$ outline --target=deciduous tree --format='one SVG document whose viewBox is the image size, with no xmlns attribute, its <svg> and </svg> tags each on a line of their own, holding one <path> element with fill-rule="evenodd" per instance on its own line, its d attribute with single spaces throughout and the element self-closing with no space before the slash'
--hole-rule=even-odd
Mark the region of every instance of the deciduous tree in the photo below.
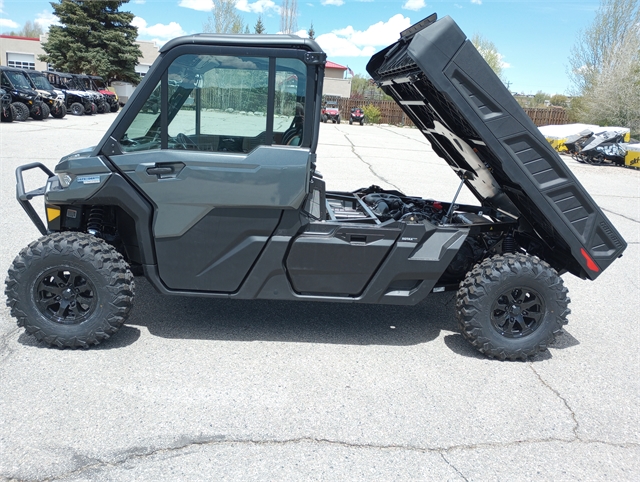
<svg viewBox="0 0 640 482">
<path fill-rule="evenodd" d="M 572 109 L 577 118 L 583 122 L 605 125 L 629 127 L 635 135 L 640 133 L 640 5 L 636 0 L 602 0 L 593 22 L 579 33 L 569 59 L 569 72 L 573 85 L 574 94 L 582 97 L 579 108 L 572 105 Z"/>
<path fill-rule="evenodd" d="M 502 55 L 499 53 L 495 44 L 480 34 L 476 33 L 472 38 L 471 41 L 484 59 L 500 79 L 504 81 L 503 76 L 503 66 Z"/>
<path fill-rule="evenodd" d="M 297 18 L 298 14 L 297 7 L 297 0 L 282 0 L 281 11 L 280 29 L 283 34 L 291 34 L 295 33 L 298 29 L 297 24 Z"/>
<path fill-rule="evenodd" d="M 130 24 L 134 17 L 133 13 L 120 11 L 120 7 L 129 1 L 98 1 L 60 0 L 51 4 L 61 25 L 52 25 L 49 30 L 48 40 L 41 45 L 46 53 L 38 58 L 42 61 L 48 62 L 57 70 L 75 73 L 98 74 L 109 80 L 119 79 L 136 83 L 141 79 L 134 68 L 142 54 L 135 41 L 137 37 L 137 28 Z"/>
<path fill-rule="evenodd" d="M 243 18 L 238 12 L 236 8 L 237 0 L 212 0 L 214 6 L 209 17 L 203 25 L 203 31 L 213 33 L 242 33 L 244 29 L 244 23 Z"/>
<path fill-rule="evenodd" d="M 26 37 L 33 38 L 39 38 L 44 32 L 41 26 L 37 23 L 28 20 L 20 30 L 16 31 L 5 32 L 5 35 L 9 35 Z"/>
</svg>

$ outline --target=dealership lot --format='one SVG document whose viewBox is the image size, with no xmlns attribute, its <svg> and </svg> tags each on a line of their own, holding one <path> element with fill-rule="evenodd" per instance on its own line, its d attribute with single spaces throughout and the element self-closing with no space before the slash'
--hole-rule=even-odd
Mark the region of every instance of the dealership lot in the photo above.
<svg viewBox="0 0 640 482">
<path fill-rule="evenodd" d="M 453 315 L 453 293 L 433 294 L 419 306 L 407 307 L 203 299 L 159 296 L 144 279 L 138 278 L 134 309 L 127 323 L 113 339 L 87 351 L 48 349 L 17 328 L 3 302 L 0 312 L 0 478 L 23 480 L 512 480 L 637 480 L 640 476 L 639 394 L 640 343 L 638 290 L 640 286 L 640 170 L 585 165 L 563 158 L 630 245 L 622 256 L 593 283 L 564 275 L 572 301 L 568 327 L 548 352 L 525 364 L 484 359 L 461 336 Z M 330 190 L 352 190 L 374 184 L 429 198 L 450 201 L 459 183 L 449 167 L 437 157 L 417 129 L 322 123 L 317 165 Z M 20 249 L 39 236 L 36 229 L 15 200 L 15 167 L 38 160 L 52 169 L 63 154 L 97 143 L 116 114 L 0 124 L 1 209 L 0 224 L 0 266 L 4 272 Z M 45 182 L 41 174 L 29 173 L 30 189 Z M 459 202 L 475 202 L 470 193 L 463 193 Z M 34 204 L 42 211 L 40 197 Z"/>
</svg>

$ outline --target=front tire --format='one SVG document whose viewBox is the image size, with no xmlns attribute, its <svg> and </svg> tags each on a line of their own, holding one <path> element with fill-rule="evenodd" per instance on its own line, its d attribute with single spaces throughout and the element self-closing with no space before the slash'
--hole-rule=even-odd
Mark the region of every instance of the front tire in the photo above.
<svg viewBox="0 0 640 482">
<path fill-rule="evenodd" d="M 15 102 L 11 104 L 14 108 L 16 115 L 13 119 L 18 121 L 23 122 L 27 120 L 29 116 L 29 109 L 26 104 L 25 104 L 21 102 Z"/>
<path fill-rule="evenodd" d="M 0 121 L 3 122 L 13 122 L 14 118 L 16 117 L 16 113 L 15 108 L 13 105 L 9 104 L 4 108 L 2 110 Z"/>
<path fill-rule="evenodd" d="M 5 292 L 12 316 L 16 318 L 17 324 L 46 344 L 60 348 L 85 348 L 99 343 L 109 338 L 119 329 L 126 319 L 132 306 L 134 291 L 133 276 L 122 256 L 111 246 L 101 240 L 85 233 L 66 232 L 46 235 L 22 250 L 12 263 L 7 276 Z"/>
<path fill-rule="evenodd" d="M 63 104 L 60 105 L 55 107 L 54 108 L 51 112 L 52 117 L 59 119 L 63 118 L 65 117 L 67 113 L 66 106 Z"/>
<path fill-rule="evenodd" d="M 462 282 L 457 293 L 456 314 L 464 337 L 482 353 L 491 358 L 517 360 L 524 360 L 546 349 L 567 322 L 566 316 L 570 313 L 568 291 L 558 273 L 546 263 L 538 258 L 519 254 L 503 254 L 487 259 L 476 265 Z"/>
</svg>

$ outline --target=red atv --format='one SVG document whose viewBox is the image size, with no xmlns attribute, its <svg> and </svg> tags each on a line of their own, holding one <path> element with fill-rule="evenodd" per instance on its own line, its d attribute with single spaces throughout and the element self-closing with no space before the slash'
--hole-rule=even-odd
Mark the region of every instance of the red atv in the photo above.
<svg viewBox="0 0 640 482">
<path fill-rule="evenodd" d="M 361 108 L 357 107 L 355 107 L 351 109 L 351 113 L 349 121 L 350 126 L 351 125 L 355 122 L 361 124 L 359 125 L 364 125 L 364 112 Z"/>
<path fill-rule="evenodd" d="M 330 120 L 335 123 L 340 124 L 340 112 L 336 101 L 327 101 L 323 107 L 322 110 L 321 120 L 326 123 Z"/>
</svg>

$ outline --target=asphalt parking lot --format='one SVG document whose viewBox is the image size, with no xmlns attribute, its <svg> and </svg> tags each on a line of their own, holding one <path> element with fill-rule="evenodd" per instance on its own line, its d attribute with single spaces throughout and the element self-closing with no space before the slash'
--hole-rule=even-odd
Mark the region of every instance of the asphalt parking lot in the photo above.
<svg viewBox="0 0 640 482">
<path fill-rule="evenodd" d="M 481 356 L 461 337 L 455 320 L 451 293 L 434 294 L 415 307 L 199 299 L 161 296 L 138 277 L 135 305 L 127 324 L 112 340 L 89 350 L 48 349 L 17 328 L 3 302 L 0 311 L 0 479 L 34 481 L 319 480 L 419 480 L 484 481 L 545 480 L 623 481 L 640 480 L 640 360 L 639 300 L 640 278 L 640 171 L 578 164 L 567 157 L 563 158 L 630 244 L 623 255 L 593 283 L 564 275 L 572 301 L 568 326 L 549 351 L 528 362 L 498 362 Z M 373 184 L 400 189 L 408 194 L 450 201 L 457 187 L 457 179 L 415 128 L 322 124 L 317 164 L 331 190 L 351 190 Z M 4 273 L 19 250 L 40 235 L 15 200 L 15 166 L 39 160 L 52 169 L 62 155 L 97 142 L 117 114 L 0 124 L 0 266 Z M 31 189 L 44 182 L 41 176 L 30 177 Z M 466 192 L 460 200 L 469 203 L 474 199 Z"/>
</svg>

